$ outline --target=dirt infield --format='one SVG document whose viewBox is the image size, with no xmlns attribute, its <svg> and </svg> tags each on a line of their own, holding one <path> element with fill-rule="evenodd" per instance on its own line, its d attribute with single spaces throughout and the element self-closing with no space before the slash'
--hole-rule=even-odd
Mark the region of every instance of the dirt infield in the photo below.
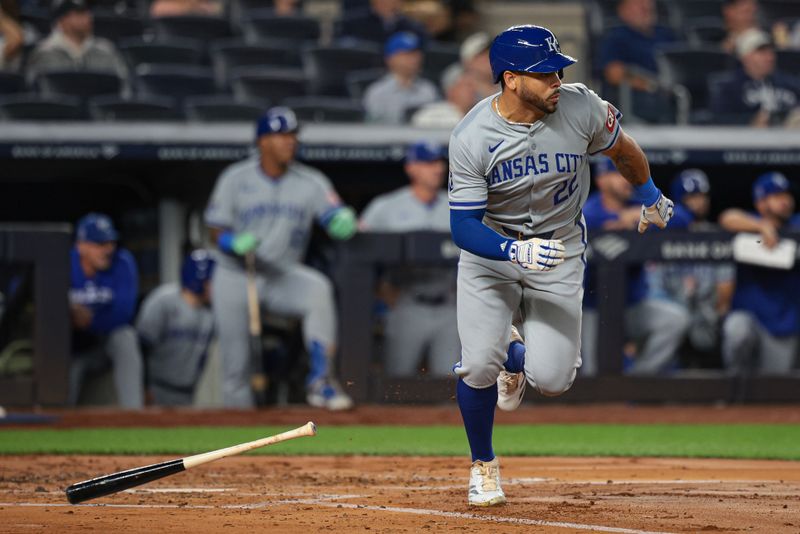
<svg viewBox="0 0 800 534">
<path fill-rule="evenodd" d="M 410 532 L 761 532 L 765 533 L 800 532 L 800 467 L 794 462 L 663 459 L 553 458 L 501 458 L 509 504 L 488 510 L 472 510 L 465 504 L 467 467 L 463 458 L 291 457 L 240 457 L 227 459 L 158 481 L 141 488 L 96 500 L 92 505 L 68 506 L 62 490 L 70 483 L 105 473 L 161 460 L 155 457 L 44 457 L 3 457 L 0 473 L 0 532 L 214 532 Z"/>
</svg>

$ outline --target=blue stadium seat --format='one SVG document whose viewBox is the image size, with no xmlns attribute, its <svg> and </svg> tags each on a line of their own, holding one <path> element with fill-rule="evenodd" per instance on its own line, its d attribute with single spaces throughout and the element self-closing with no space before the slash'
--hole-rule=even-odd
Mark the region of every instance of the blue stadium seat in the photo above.
<svg viewBox="0 0 800 534">
<path fill-rule="evenodd" d="M 0 71 L 0 94 L 10 94 L 23 92 L 25 88 L 25 80 L 22 74 L 11 72 Z"/>
<path fill-rule="evenodd" d="M 800 50 L 780 50 L 776 52 L 777 68 L 796 77 L 800 75 Z"/>
<path fill-rule="evenodd" d="M 172 121 L 184 119 L 182 115 L 170 98 L 148 97 L 137 97 L 130 99 L 125 99 L 118 97 L 95 97 L 88 100 L 89 115 L 95 120 L 116 122 L 120 121 L 129 122 L 134 121 L 138 122 L 145 121 Z"/>
<path fill-rule="evenodd" d="M 381 68 L 377 69 L 372 69 L 358 70 L 347 73 L 345 80 L 349 96 L 357 101 L 361 101 L 368 86 L 386 74 L 386 69 Z"/>
<path fill-rule="evenodd" d="M 233 37 L 233 32 L 228 20 L 221 17 L 194 15 L 182 15 L 178 16 L 158 17 L 150 20 L 156 35 L 161 38 L 191 38 L 206 43 L 218 39 Z"/>
<path fill-rule="evenodd" d="M 119 45 L 120 50 L 133 70 L 141 64 L 179 64 L 196 65 L 201 63 L 202 52 L 198 48 L 197 43 L 191 39 L 171 38 L 160 39 L 153 41 L 138 38 L 122 40 Z"/>
<path fill-rule="evenodd" d="M 800 19 L 800 3 L 796 0 L 760 0 L 759 5 L 759 12 L 765 27 L 771 27 L 775 22 L 782 21 L 787 21 Z"/>
<path fill-rule="evenodd" d="M 99 71 L 90 71 L 59 70 L 44 72 L 38 75 L 34 83 L 38 88 L 40 94 L 45 97 L 54 97 L 62 95 L 74 96 L 84 100 L 90 97 L 104 95 L 120 95 L 123 88 L 123 81 L 114 73 Z"/>
<path fill-rule="evenodd" d="M 673 3 L 673 8 L 677 13 L 677 17 L 682 27 L 684 27 L 690 24 L 696 23 L 698 19 L 711 18 L 721 19 L 722 15 L 722 0 L 682 0 Z"/>
<path fill-rule="evenodd" d="M 679 84 L 684 86 L 688 89 L 692 99 L 691 111 L 706 109 L 708 104 L 708 92 L 707 77 L 712 73 L 729 70 L 735 66 L 735 61 L 733 57 L 718 49 L 697 49 L 684 46 L 677 46 L 662 51 L 658 56 L 659 66 L 659 74 L 662 80 L 668 84 Z"/>
<path fill-rule="evenodd" d="M 206 67 L 186 65 L 161 65 L 145 64 L 136 69 L 136 86 L 137 94 L 147 96 L 159 96 L 175 98 L 180 106 L 184 98 L 191 96 L 216 94 L 216 85 L 210 68 Z"/>
<path fill-rule="evenodd" d="M 309 82 L 305 75 L 299 71 L 262 68 L 240 68 L 232 72 L 231 83 L 235 98 L 241 101 L 270 102 L 274 104 L 281 104 L 286 98 L 306 95 Z"/>
<path fill-rule="evenodd" d="M 365 111 L 361 105 L 347 98 L 330 98 L 314 96 L 315 97 L 295 97 L 284 99 L 283 104 L 293 109 L 300 121 L 309 122 L 352 122 L 359 123 L 365 121 Z"/>
<path fill-rule="evenodd" d="M 248 17 L 243 23 L 244 34 L 247 40 L 251 42 L 267 39 L 283 39 L 296 42 L 315 42 L 319 40 L 320 34 L 320 22 L 312 17 L 302 16 L 280 17 L 273 14 L 271 10 L 255 10 L 250 12 Z"/>
<path fill-rule="evenodd" d="M 346 46 L 318 46 L 305 49 L 303 55 L 305 70 L 312 83 L 311 92 L 315 94 L 330 96 L 344 96 L 349 95 L 345 76 L 350 72 L 366 69 L 383 67 L 384 62 L 379 48 L 373 45 L 369 47 L 365 46 L 354 47 Z"/>
<path fill-rule="evenodd" d="M 210 54 L 216 80 L 219 87 L 227 87 L 230 83 L 230 75 L 234 69 L 242 67 L 255 67 L 259 66 L 298 69 L 302 69 L 302 61 L 297 47 L 284 41 L 262 42 L 251 44 L 241 40 L 222 40 L 214 43 L 211 47 Z"/>
<path fill-rule="evenodd" d="M 59 121 L 67 121 L 83 119 L 81 103 L 77 98 L 62 96 L 55 99 L 43 97 L 36 95 L 25 94 L 3 97 L 0 101 L 0 117 L 6 120 Z"/>
<path fill-rule="evenodd" d="M 690 45 L 700 48 L 712 46 L 719 46 L 728 34 L 720 17 L 705 17 L 695 19 L 686 23 L 685 28 L 687 39 Z"/>
<path fill-rule="evenodd" d="M 120 14 L 115 11 L 103 9 L 103 10 L 96 9 L 93 11 L 94 21 L 94 35 L 105 38 L 117 43 L 124 39 L 127 39 L 143 35 L 145 30 L 144 22 L 137 16 L 130 14 Z"/>
<path fill-rule="evenodd" d="M 435 83 L 438 88 L 442 72 L 449 66 L 460 61 L 459 46 L 448 43 L 432 41 L 428 43 L 424 52 L 424 63 L 422 75 Z"/>
<path fill-rule="evenodd" d="M 268 103 L 264 102 L 255 103 L 238 101 L 229 96 L 218 95 L 206 97 L 190 97 L 186 99 L 185 104 L 186 117 L 191 121 L 204 122 L 230 122 L 235 121 L 252 123 L 260 117 L 268 107 Z"/>
</svg>

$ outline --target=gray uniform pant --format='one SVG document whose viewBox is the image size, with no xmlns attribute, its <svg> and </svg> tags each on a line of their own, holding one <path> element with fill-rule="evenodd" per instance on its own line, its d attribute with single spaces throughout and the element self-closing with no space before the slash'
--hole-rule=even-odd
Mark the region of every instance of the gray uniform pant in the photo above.
<svg viewBox="0 0 800 534">
<path fill-rule="evenodd" d="M 646 299 L 626 309 L 624 319 L 626 336 L 635 341 L 640 347 L 637 357 L 629 373 L 633 375 L 653 375 L 665 370 L 674 360 L 677 349 L 681 344 L 689 327 L 690 315 L 686 308 L 678 304 L 664 300 L 654 299 Z M 597 372 L 597 333 L 599 329 L 599 320 L 597 311 L 593 309 L 586 309 L 583 318 L 583 335 L 582 352 L 583 366 L 580 373 L 584 376 L 594 376 Z"/>
<path fill-rule="evenodd" d="M 386 348 L 385 368 L 387 375 L 397 377 L 414 377 L 424 351 L 428 347 L 428 375 L 441 377 L 450 374 L 453 366 L 460 356 L 460 345 L 456 323 L 456 308 L 453 302 L 447 302 L 443 304 L 431 305 L 418 303 L 411 296 L 403 295 L 388 314 L 386 324 Z"/>
<path fill-rule="evenodd" d="M 243 270 L 222 265 L 215 270 L 212 282 L 212 303 L 223 370 L 223 402 L 226 407 L 253 407 L 254 401 L 250 387 L 250 365 L 246 274 Z M 333 289 L 331 283 L 323 274 L 302 264 L 298 264 L 282 270 L 258 275 L 256 282 L 261 307 L 272 313 L 301 318 L 305 346 L 309 347 L 312 341 L 320 343 L 327 349 L 335 346 L 337 323 Z"/>
<path fill-rule="evenodd" d="M 95 348 L 75 354 L 72 359 L 69 372 L 69 403 L 73 406 L 77 404 L 85 378 L 88 373 L 100 371 L 107 367 L 109 359 L 112 364 L 113 376 L 118 402 L 121 407 L 131 409 L 140 409 L 144 406 L 143 361 L 135 329 L 129 325 L 124 325 L 114 330 L 104 338 L 100 344 Z"/>
<path fill-rule="evenodd" d="M 462 359 L 454 370 L 470 387 L 482 389 L 494 384 L 506 361 L 512 318 L 518 310 L 522 321 L 522 334 L 526 342 L 525 374 L 528 380 L 540 393 L 550 396 L 558 395 L 569 389 L 581 364 L 580 349 L 582 301 L 583 300 L 584 254 L 586 246 L 585 224 L 582 220 L 577 225 L 570 224 L 556 231 L 552 238 L 563 239 L 566 252 L 565 262 L 548 272 L 531 271 L 511 262 L 490 260 L 462 251 L 458 271 L 457 302 L 458 330 L 462 345 Z"/>
<path fill-rule="evenodd" d="M 734 311 L 729 314 L 723 323 L 723 334 L 722 351 L 723 359 L 726 369 L 738 373 L 743 371 L 754 370 L 762 374 L 783 374 L 788 372 L 792 369 L 798 348 L 798 336 L 787 336 L 781 337 L 775 336 L 768 332 L 751 313 L 743 311 Z"/>
<path fill-rule="evenodd" d="M 154 403 L 159 406 L 189 406 L 193 404 L 194 393 L 189 391 L 178 391 L 178 390 L 154 384 L 151 384 L 149 388 L 150 391 L 153 396 Z"/>
</svg>

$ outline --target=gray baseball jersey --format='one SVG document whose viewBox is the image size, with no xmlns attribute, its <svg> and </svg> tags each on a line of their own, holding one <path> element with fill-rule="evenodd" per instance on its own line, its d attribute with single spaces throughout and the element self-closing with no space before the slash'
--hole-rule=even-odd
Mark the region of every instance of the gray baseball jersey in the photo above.
<svg viewBox="0 0 800 534">
<path fill-rule="evenodd" d="M 228 229 L 234 232 L 251 232 L 261 240 L 255 255 L 262 262 L 277 264 L 288 264 L 301 262 L 306 249 L 314 219 L 324 222 L 341 205 L 341 201 L 330 182 L 321 172 L 297 162 L 291 163 L 285 174 L 277 179 L 265 175 L 256 156 L 229 166 L 218 180 L 205 213 L 205 220 L 209 226 Z M 219 260 L 222 265 L 231 266 L 239 265 L 238 260 L 222 254 Z"/>
<path fill-rule="evenodd" d="M 190 306 L 181 296 L 181 287 L 177 284 L 164 284 L 151 292 L 144 301 L 136 321 L 136 328 L 140 337 L 146 345 L 151 346 L 146 363 L 148 376 L 155 384 L 185 389 L 193 387 L 199 378 L 213 332 L 214 321 L 210 308 Z"/>
<path fill-rule="evenodd" d="M 566 84 L 561 86 L 561 96 L 557 111 L 544 117 L 532 125 L 511 123 L 498 115 L 491 104 L 497 95 L 481 100 L 465 117 L 452 133 L 450 145 L 449 197 L 451 209 L 486 209 L 484 223 L 495 228 L 500 226 L 529 235 L 550 232 L 575 220 L 589 193 L 590 179 L 588 155 L 604 151 L 613 145 L 618 135 L 620 112 L 582 84 Z"/>
</svg>

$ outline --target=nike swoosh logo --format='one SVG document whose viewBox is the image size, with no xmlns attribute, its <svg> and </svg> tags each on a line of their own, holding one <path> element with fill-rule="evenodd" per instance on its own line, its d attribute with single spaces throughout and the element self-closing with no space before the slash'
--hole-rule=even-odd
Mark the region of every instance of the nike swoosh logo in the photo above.
<svg viewBox="0 0 800 534">
<path fill-rule="evenodd" d="M 489 152 L 491 153 L 495 152 L 500 145 L 504 142 L 504 139 L 502 140 L 492 147 L 489 147 Z"/>
</svg>

